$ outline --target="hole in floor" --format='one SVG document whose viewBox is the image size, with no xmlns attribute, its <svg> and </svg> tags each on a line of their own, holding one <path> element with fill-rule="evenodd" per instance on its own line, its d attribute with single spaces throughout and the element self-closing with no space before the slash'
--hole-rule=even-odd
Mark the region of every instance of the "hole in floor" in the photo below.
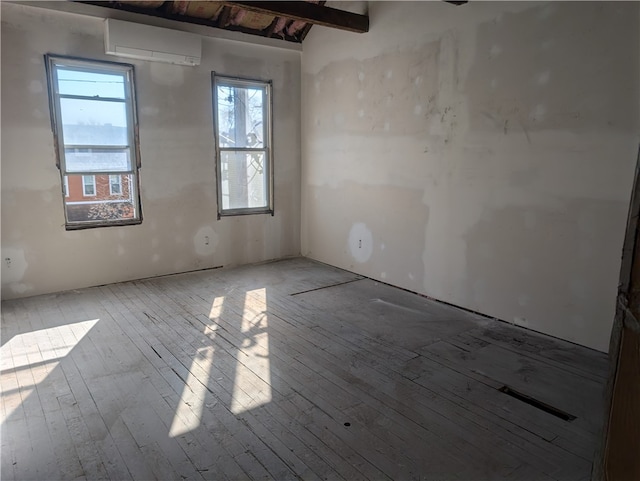
<svg viewBox="0 0 640 481">
<path fill-rule="evenodd" d="M 505 385 L 498 389 L 500 391 L 508 395 L 528 404 L 566 421 L 572 421 L 576 419 L 576 416 L 570 414 L 527 395 L 519 392 Z"/>
</svg>

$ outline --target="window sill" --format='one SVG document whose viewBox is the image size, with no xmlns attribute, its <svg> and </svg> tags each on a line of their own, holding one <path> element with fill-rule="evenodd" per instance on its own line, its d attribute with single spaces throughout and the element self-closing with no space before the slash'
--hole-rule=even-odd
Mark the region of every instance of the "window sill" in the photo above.
<svg viewBox="0 0 640 481">
<path fill-rule="evenodd" d="M 246 215 L 263 214 L 268 214 L 272 216 L 274 215 L 273 209 L 263 208 L 256 209 L 240 209 L 226 210 L 218 213 L 218 219 L 225 217 L 229 217 Z"/>
<path fill-rule="evenodd" d="M 119 226 L 138 225 L 142 223 L 142 219 L 136 219 L 134 220 L 118 221 L 108 222 L 104 222 L 69 224 L 65 224 L 65 230 L 69 231 L 91 229 L 96 228 L 115 227 Z"/>
</svg>

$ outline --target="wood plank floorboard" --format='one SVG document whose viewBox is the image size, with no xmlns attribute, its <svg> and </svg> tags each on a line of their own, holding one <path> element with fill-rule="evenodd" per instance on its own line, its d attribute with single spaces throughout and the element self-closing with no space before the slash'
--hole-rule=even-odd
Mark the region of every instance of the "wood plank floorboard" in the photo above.
<svg viewBox="0 0 640 481">
<path fill-rule="evenodd" d="M 2 444 L 0 477 L 7 480 L 103 479 L 108 480 L 448 480 L 587 480 L 602 424 L 602 393 L 607 372 L 606 355 L 470 313 L 309 259 L 297 258 L 262 264 L 161 277 L 3 302 L 1 334 Z M 577 416 L 568 422 L 497 390 L 504 385 Z"/>
</svg>

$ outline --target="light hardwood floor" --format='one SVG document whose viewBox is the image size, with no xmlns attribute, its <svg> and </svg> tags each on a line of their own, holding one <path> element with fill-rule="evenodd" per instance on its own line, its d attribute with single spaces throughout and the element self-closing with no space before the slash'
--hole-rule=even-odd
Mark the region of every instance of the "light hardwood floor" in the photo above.
<svg viewBox="0 0 640 481">
<path fill-rule="evenodd" d="M 601 428 L 603 386 L 607 372 L 606 355 L 482 317 L 307 259 L 291 259 L 267 264 L 163 277 L 2 302 L 2 480 L 104 479 L 253 480 L 390 480 L 429 479 L 588 480 L 592 457 Z M 572 421 L 563 420 L 498 390 L 504 385 L 577 417 Z"/>
</svg>

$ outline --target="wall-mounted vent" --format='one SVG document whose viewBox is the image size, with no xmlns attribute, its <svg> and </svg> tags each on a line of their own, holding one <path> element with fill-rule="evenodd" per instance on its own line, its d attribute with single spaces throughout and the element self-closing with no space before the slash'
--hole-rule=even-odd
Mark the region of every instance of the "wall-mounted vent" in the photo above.
<svg viewBox="0 0 640 481">
<path fill-rule="evenodd" d="M 201 38 L 194 34 L 168 29 L 110 19 L 105 19 L 105 50 L 107 54 L 130 58 L 192 66 L 199 65 L 201 60 Z"/>
</svg>

